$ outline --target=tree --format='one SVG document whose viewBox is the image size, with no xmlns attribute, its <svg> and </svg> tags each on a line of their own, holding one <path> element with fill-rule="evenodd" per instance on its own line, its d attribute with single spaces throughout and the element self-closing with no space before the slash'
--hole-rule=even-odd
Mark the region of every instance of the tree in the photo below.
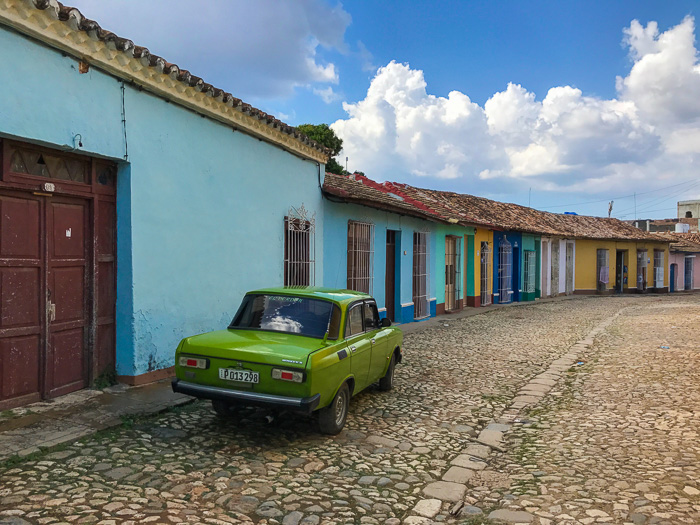
<svg viewBox="0 0 700 525">
<path fill-rule="evenodd" d="M 341 174 L 346 173 L 344 169 L 335 159 L 342 149 L 343 142 L 327 124 L 302 124 L 297 129 L 315 141 L 331 150 L 331 155 L 326 166 L 326 171 L 337 174 Z"/>
</svg>

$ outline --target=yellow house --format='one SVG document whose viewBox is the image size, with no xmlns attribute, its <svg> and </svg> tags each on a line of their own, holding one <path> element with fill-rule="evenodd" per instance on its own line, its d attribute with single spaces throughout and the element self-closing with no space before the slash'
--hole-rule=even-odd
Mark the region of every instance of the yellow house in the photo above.
<svg viewBox="0 0 700 525">
<path fill-rule="evenodd" d="M 651 239 L 641 240 L 614 240 L 580 239 L 576 241 L 576 292 L 581 294 L 643 292 L 651 291 L 660 292 L 668 292 L 669 280 L 665 270 L 668 266 L 669 256 L 669 243 L 662 240 Z"/>
</svg>

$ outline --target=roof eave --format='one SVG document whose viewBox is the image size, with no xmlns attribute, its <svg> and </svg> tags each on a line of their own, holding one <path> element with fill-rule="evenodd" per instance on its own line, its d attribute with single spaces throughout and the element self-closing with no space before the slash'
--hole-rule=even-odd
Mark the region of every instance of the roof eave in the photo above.
<svg viewBox="0 0 700 525">
<path fill-rule="evenodd" d="M 71 9 L 72 17 L 65 21 L 59 20 L 60 4 L 54 0 L 38 2 L 15 0 L 9 2 L 9 6 L 0 10 L 0 25 L 4 25 L 116 77 L 133 84 L 153 94 L 232 127 L 301 157 L 325 164 L 329 157 L 327 153 L 318 149 L 318 145 L 299 132 L 285 133 L 279 127 L 292 128 L 274 119 L 263 119 L 256 116 L 259 111 L 239 101 L 235 104 L 233 97 L 222 97 L 223 91 L 201 82 L 192 86 L 162 71 L 165 61 L 159 61 L 155 65 L 134 55 L 135 45 L 124 51 L 116 48 L 113 38 L 100 41 L 95 31 L 89 32 L 78 29 L 75 17 L 82 16 L 77 9 Z"/>
</svg>

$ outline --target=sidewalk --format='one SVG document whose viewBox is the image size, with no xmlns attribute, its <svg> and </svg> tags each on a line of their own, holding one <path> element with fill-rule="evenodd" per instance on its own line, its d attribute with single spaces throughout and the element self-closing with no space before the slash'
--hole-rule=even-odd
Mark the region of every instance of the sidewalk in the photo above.
<svg viewBox="0 0 700 525">
<path fill-rule="evenodd" d="M 169 379 L 137 387 L 130 387 L 121 384 L 101 390 L 86 389 L 51 400 L 32 404 L 0 413 L 0 461 L 16 456 L 23 456 L 64 443 L 71 442 L 101 430 L 121 425 L 125 416 L 147 415 L 161 412 L 169 408 L 190 402 L 194 398 L 181 394 L 172 393 Z M 495 305 L 479 308 L 467 308 L 453 314 L 447 314 L 417 322 L 398 326 L 406 335 L 444 324 L 454 320 L 481 314 L 501 308 L 532 305 L 552 301 L 584 299 L 581 295 L 545 299 L 534 302 L 513 303 L 506 305 Z"/>
<path fill-rule="evenodd" d="M 14 456 L 23 456 L 64 443 L 71 442 L 104 429 L 121 425 L 124 417 L 129 416 L 154 414 L 165 410 L 170 407 L 181 405 L 193 400 L 189 396 L 173 393 L 170 386 L 170 379 L 161 381 L 138 387 L 129 387 L 121 384 L 101 390 L 86 389 L 51 400 L 36 403 L 0 413 L 0 462 Z"/>
</svg>

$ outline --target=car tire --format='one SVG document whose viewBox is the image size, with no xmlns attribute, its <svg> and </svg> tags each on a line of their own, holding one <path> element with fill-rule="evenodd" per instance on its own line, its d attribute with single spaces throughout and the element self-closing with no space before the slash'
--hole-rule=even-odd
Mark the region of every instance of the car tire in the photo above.
<svg viewBox="0 0 700 525">
<path fill-rule="evenodd" d="M 232 413 L 232 409 L 231 404 L 221 400 L 212 400 L 212 407 L 215 413 L 220 417 L 227 418 L 231 417 Z"/>
<path fill-rule="evenodd" d="M 320 430 L 323 434 L 334 435 L 339 433 L 344 427 L 347 417 L 349 407 L 350 391 L 347 383 L 343 383 L 330 404 L 319 411 L 319 424 Z"/>
<path fill-rule="evenodd" d="M 382 391 L 390 391 L 393 387 L 394 380 L 395 362 L 396 357 L 393 353 L 386 373 L 379 381 L 379 389 Z"/>
</svg>

